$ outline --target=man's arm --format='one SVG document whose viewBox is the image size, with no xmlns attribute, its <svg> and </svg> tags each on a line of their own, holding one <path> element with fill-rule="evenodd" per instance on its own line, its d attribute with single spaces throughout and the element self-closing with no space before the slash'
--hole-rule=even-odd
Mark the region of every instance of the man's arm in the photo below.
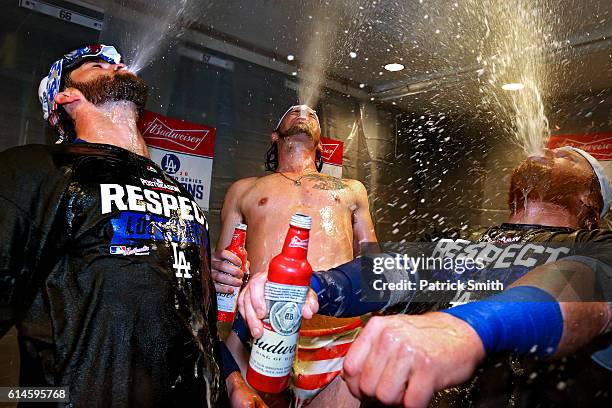
<svg viewBox="0 0 612 408">
<path fill-rule="evenodd" d="M 479 363 L 489 354 L 507 351 L 521 353 L 559 356 L 574 351 L 610 328 L 612 314 L 606 302 L 579 302 L 579 300 L 593 299 L 595 272 L 583 262 L 559 261 L 535 269 L 516 282 L 507 290 L 483 301 L 477 301 L 446 310 L 442 313 L 436 312 L 418 316 L 391 316 L 372 319 L 351 347 L 344 362 L 344 378 L 352 393 L 357 397 L 370 396 L 389 404 L 403 403 L 404 407 L 426 406 L 435 392 L 468 380 Z"/>
<path fill-rule="evenodd" d="M 378 241 L 376 235 L 370 212 L 367 191 L 362 183 L 356 180 L 350 180 L 349 185 L 354 194 L 355 200 L 355 207 L 352 215 L 353 221 L 353 253 L 355 257 L 361 253 L 361 245 L 367 243 L 374 243 Z"/>
<path fill-rule="evenodd" d="M 234 230 L 236 224 L 241 223 L 245 221 L 241 208 L 241 200 L 244 194 L 253 184 L 257 178 L 253 177 L 239 180 L 231 185 L 226 194 L 221 212 L 221 231 L 211 263 L 212 267 L 211 275 L 214 281 L 216 291 L 222 293 L 231 293 L 242 285 L 243 272 L 240 268 L 241 264 L 239 257 L 224 249 L 230 244 Z"/>
<path fill-rule="evenodd" d="M 559 356 L 573 352 L 587 343 L 600 334 L 610 330 L 612 321 L 612 310 L 610 310 L 610 303 L 589 301 L 596 299 L 597 275 L 594 270 L 583 262 L 562 259 L 562 260 L 536 268 L 512 284 L 511 287 L 530 286 L 539 288 L 547 292 L 557 300 L 563 317 L 564 330 L 554 355 Z"/>
</svg>

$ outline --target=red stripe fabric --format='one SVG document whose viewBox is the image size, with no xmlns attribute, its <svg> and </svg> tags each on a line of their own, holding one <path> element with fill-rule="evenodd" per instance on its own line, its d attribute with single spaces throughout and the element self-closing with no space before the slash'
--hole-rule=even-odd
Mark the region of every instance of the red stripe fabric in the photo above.
<svg viewBox="0 0 612 408">
<path fill-rule="evenodd" d="M 326 386 L 333 381 L 336 376 L 340 374 L 340 370 L 332 372 L 321 374 L 306 375 L 300 374 L 294 381 L 294 386 L 306 390 L 314 390 Z"/>
<path fill-rule="evenodd" d="M 323 348 L 315 349 L 308 349 L 298 348 L 297 357 L 297 361 L 299 365 L 300 362 L 311 361 L 315 361 L 326 360 L 335 358 L 344 357 L 347 353 L 352 343 L 352 342 L 342 344 L 329 346 Z"/>
</svg>

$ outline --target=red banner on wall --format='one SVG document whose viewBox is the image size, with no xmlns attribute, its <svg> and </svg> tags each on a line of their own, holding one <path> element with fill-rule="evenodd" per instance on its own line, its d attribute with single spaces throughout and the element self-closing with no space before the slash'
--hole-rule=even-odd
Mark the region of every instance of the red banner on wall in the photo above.
<svg viewBox="0 0 612 408">
<path fill-rule="evenodd" d="M 343 148 L 343 142 L 338 140 L 333 139 L 324 137 L 321 137 L 321 141 L 322 147 L 321 153 L 324 163 L 338 166 L 342 166 Z"/>
<path fill-rule="evenodd" d="M 214 154 L 214 149 L 216 129 L 211 127 L 165 116 L 149 111 L 145 111 L 139 123 L 139 127 L 148 145 L 167 150 L 186 154 L 190 154 L 212 158 Z"/>
<path fill-rule="evenodd" d="M 216 129 L 211 127 L 165 116 L 148 111 L 145 111 L 143 116 L 138 125 L 148 147 L 151 159 L 159 165 L 162 169 L 185 187 L 202 209 L 208 210 L 209 202 Z"/>
<path fill-rule="evenodd" d="M 338 140 L 324 137 L 321 137 L 321 145 L 322 143 L 321 155 L 324 162 L 322 172 L 329 175 L 340 178 L 342 177 L 343 155 L 343 142 Z"/>
<path fill-rule="evenodd" d="M 548 147 L 552 149 L 564 146 L 571 146 L 584 150 L 597 159 L 607 161 L 612 160 L 612 132 L 598 132 L 600 133 L 582 134 L 569 134 L 555 135 L 551 136 L 548 143 Z"/>
</svg>

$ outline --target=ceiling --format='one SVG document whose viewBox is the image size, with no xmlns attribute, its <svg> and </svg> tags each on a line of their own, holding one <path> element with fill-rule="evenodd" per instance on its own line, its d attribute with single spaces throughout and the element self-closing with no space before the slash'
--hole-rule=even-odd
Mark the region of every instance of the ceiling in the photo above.
<svg viewBox="0 0 612 408">
<path fill-rule="evenodd" d="M 538 78 L 546 83 L 547 90 L 557 95 L 576 94 L 609 88 L 612 84 L 612 0 L 390 0 L 230 0 L 198 1 L 186 2 L 186 13 L 182 16 L 193 22 L 196 30 L 290 67 L 303 77 L 314 71 L 317 76 L 323 68 L 326 77 L 367 93 L 366 98 L 374 98 L 410 108 L 415 100 L 438 99 L 461 105 L 465 99 L 452 98 L 459 92 L 465 95 L 478 92 L 488 71 L 496 71 L 494 65 L 507 54 L 524 54 L 510 62 L 513 71 L 537 69 Z M 177 4 L 185 0 L 108 0 L 113 3 L 158 14 L 175 13 Z M 391 62 L 402 63 L 406 68 L 398 72 L 388 72 L 382 67 Z M 102 8 L 109 7 L 108 1 L 85 0 Z M 541 62 L 536 69 L 530 64 L 533 59 Z"/>
</svg>

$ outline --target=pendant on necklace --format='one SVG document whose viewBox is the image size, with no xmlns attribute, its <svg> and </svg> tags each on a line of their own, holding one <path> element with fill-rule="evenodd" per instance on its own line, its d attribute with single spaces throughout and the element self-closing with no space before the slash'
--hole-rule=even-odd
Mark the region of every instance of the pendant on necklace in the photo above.
<svg viewBox="0 0 612 408">
<path fill-rule="evenodd" d="M 297 181 L 294 181 L 294 185 L 297 186 L 301 186 L 301 182 L 299 180 L 295 180 Z"/>
</svg>

